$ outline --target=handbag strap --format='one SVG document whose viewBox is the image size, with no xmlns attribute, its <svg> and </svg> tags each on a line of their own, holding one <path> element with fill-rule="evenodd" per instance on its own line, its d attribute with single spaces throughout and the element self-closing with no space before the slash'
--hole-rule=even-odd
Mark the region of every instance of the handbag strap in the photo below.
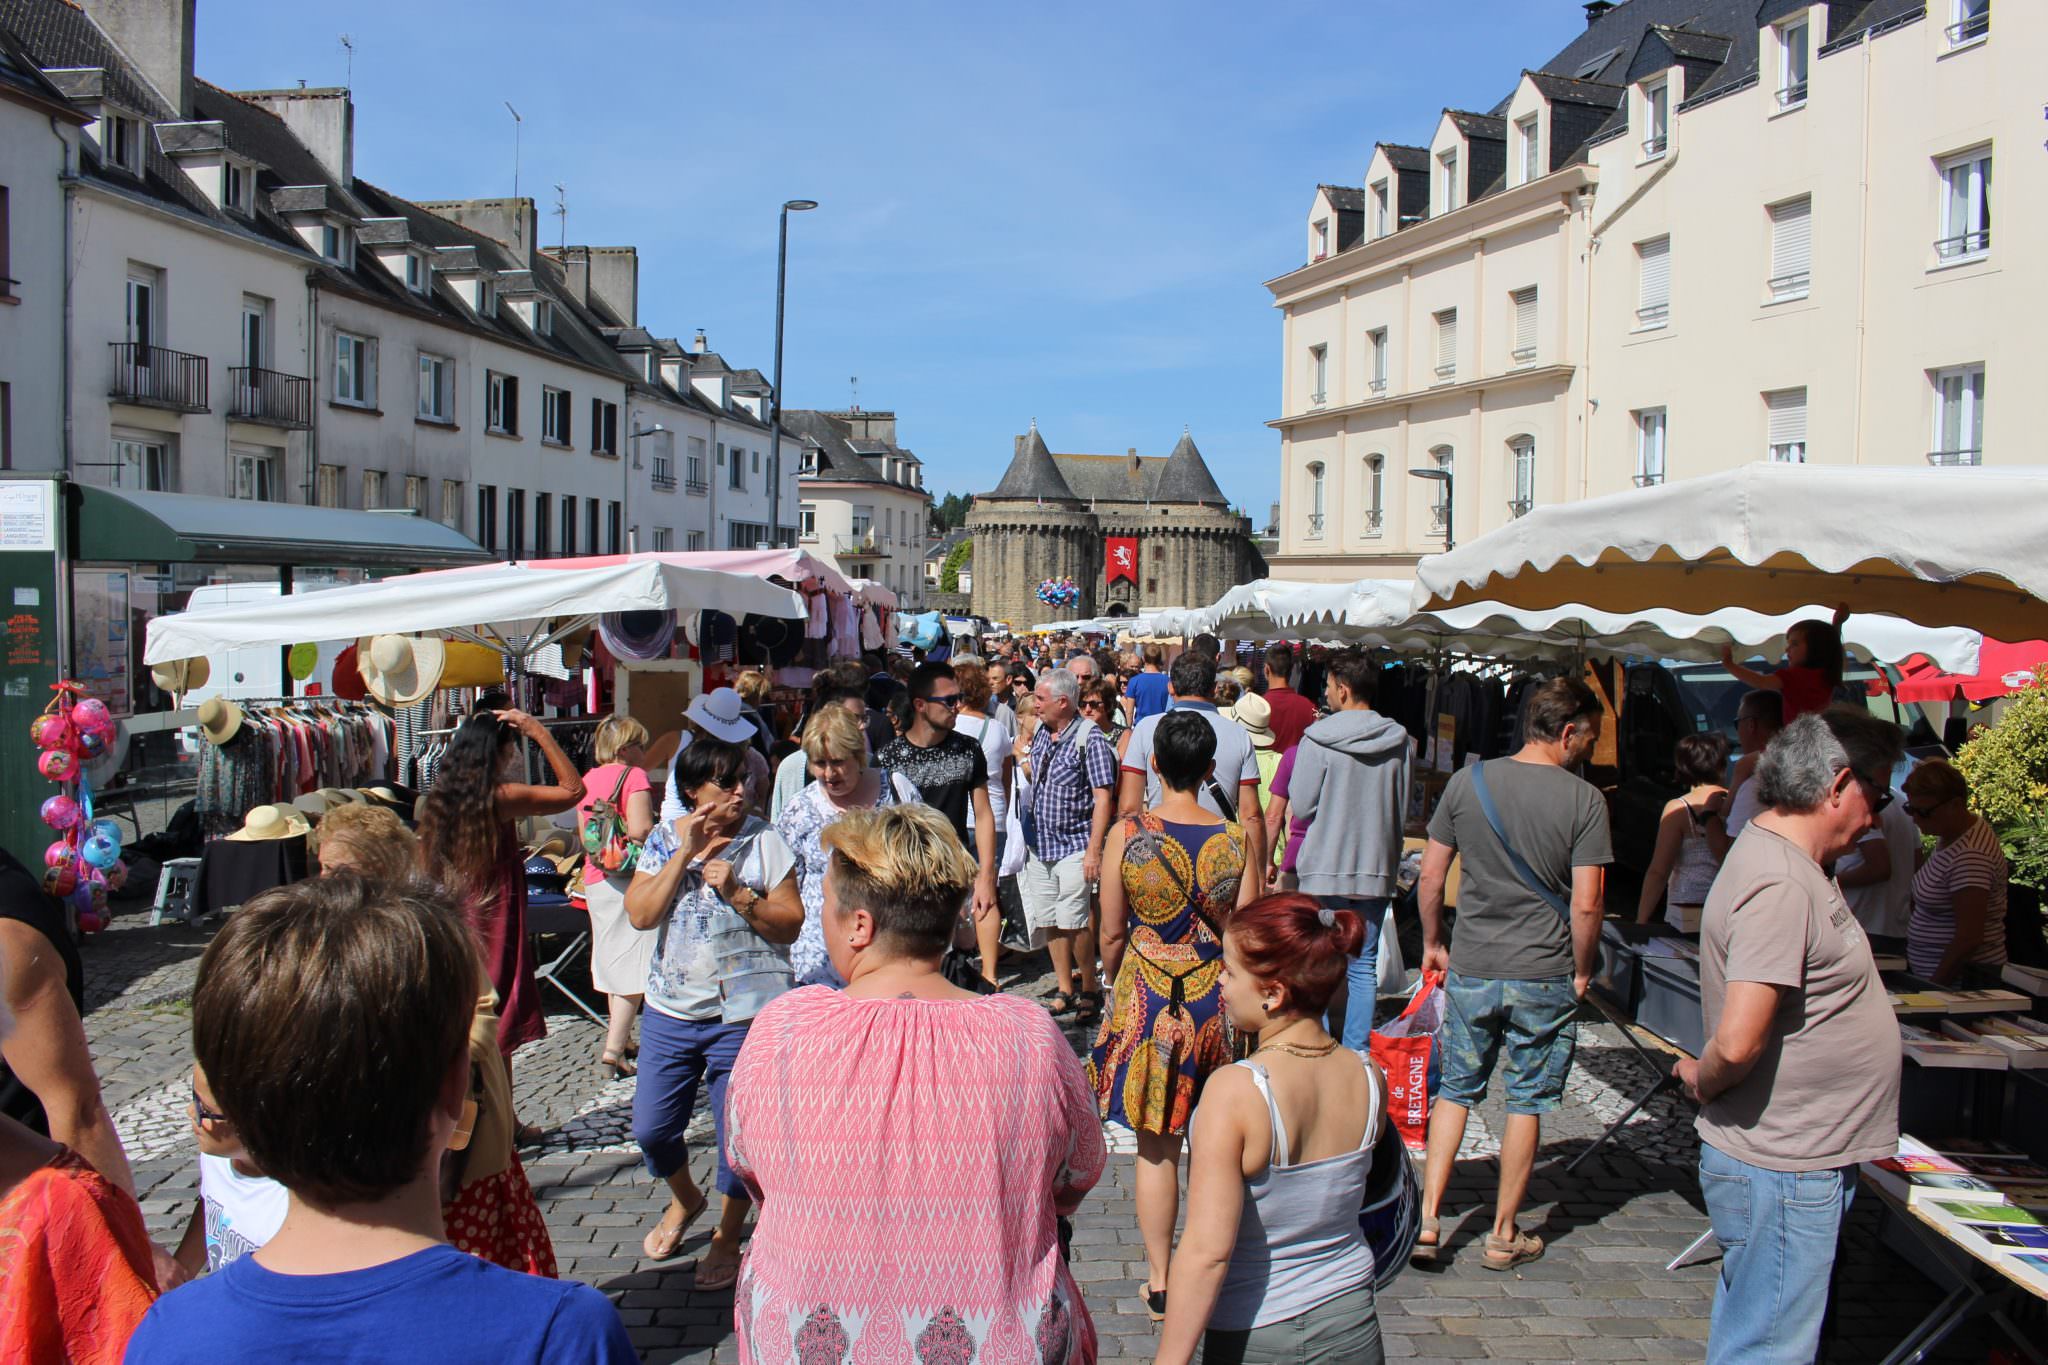
<svg viewBox="0 0 2048 1365">
<path fill-rule="evenodd" d="M 622 769 L 608 804 L 616 808 L 624 786 L 631 774 L 633 768 L 629 765 L 621 765 Z"/>
<path fill-rule="evenodd" d="M 1205 779 L 1208 791 L 1219 807 L 1219 812 L 1227 820 L 1233 823 L 1239 821 L 1235 804 L 1230 798 L 1223 787 L 1212 774 Z"/>
<path fill-rule="evenodd" d="M 1569 903 L 1541 881 L 1533 869 L 1508 839 L 1485 778 L 1486 762 L 1481 762 L 1471 769 L 1472 785 L 1483 815 L 1517 875 L 1527 887 L 1569 923 L 1571 917 Z"/>
</svg>

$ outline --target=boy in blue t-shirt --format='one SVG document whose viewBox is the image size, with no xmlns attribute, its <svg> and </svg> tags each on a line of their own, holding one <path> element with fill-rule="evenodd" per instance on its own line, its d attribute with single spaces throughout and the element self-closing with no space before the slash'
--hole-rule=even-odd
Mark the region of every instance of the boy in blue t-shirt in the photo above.
<svg viewBox="0 0 2048 1365">
<path fill-rule="evenodd" d="M 340 874 L 285 887 L 249 901 L 214 938 L 202 961 L 192 1006 L 194 1049 L 214 1097 L 256 1166 L 290 1192 L 284 1224 L 268 1242 L 208 1277 L 165 1294 L 148 1313 L 128 1345 L 131 1365 L 264 1359 L 349 1362 L 419 1359 L 440 1365 L 638 1361 L 610 1301 L 589 1286 L 518 1274 L 454 1249 L 444 1239 L 439 1185 L 442 1154 L 465 1144 L 472 1115 L 468 1037 L 482 971 L 464 915 L 437 890 Z"/>
</svg>

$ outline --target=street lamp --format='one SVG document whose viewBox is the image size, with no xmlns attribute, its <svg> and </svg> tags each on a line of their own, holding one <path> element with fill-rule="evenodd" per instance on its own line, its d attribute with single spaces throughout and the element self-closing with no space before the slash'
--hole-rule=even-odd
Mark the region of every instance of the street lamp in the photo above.
<svg viewBox="0 0 2048 1365">
<path fill-rule="evenodd" d="M 808 199 L 791 199 L 783 204 L 780 212 L 774 348 L 774 367 L 771 412 L 771 535 L 780 542 L 779 502 L 782 468 L 780 460 L 780 416 L 783 380 L 783 338 L 788 218 L 790 213 L 813 210 L 819 206 L 817 201 Z"/>
<path fill-rule="evenodd" d="M 658 422 L 650 426 L 628 432 L 627 439 L 633 455 L 629 467 L 636 469 L 641 467 L 636 441 L 648 436 L 666 431 L 665 426 Z M 621 517 L 623 521 L 630 490 L 629 471 L 626 463 L 622 462 L 621 474 L 622 482 Z M 637 552 L 637 526 L 629 526 L 625 528 L 627 540 L 626 550 L 630 553 Z"/>
<path fill-rule="evenodd" d="M 1412 476 L 1429 481 L 1442 483 L 1444 490 L 1444 536 L 1446 553 L 1454 547 L 1454 483 L 1452 471 L 1445 467 L 1426 467 L 1422 468 L 1412 468 L 1407 472 Z"/>
</svg>

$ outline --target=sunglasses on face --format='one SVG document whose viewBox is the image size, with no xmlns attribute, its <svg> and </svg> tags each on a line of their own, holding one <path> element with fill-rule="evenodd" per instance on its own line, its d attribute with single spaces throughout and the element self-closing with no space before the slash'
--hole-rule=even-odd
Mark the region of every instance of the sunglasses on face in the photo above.
<svg viewBox="0 0 2048 1365">
<path fill-rule="evenodd" d="M 199 1122 L 227 1122 L 227 1115 L 206 1105 L 201 1098 L 195 1084 L 191 1088 L 191 1101 L 194 1113 Z"/>
<path fill-rule="evenodd" d="M 1858 784 L 1862 786 L 1873 816 L 1880 814 L 1891 805 L 1895 797 L 1889 786 L 1882 786 L 1852 771 L 1851 775 Z"/>
<path fill-rule="evenodd" d="M 1951 797 L 1935 801 L 1925 805 L 1920 805 L 1910 801 L 1903 805 L 1902 809 L 1909 816 L 1917 819 L 1930 816 L 1955 798 Z"/>
<path fill-rule="evenodd" d="M 957 710 L 963 703 L 963 698 L 959 693 L 947 695 L 932 695 L 923 700 L 928 704 L 934 704 L 944 706 L 950 709 Z"/>
<path fill-rule="evenodd" d="M 1080 702 L 1081 709 L 1094 709 L 1101 710 L 1106 709 L 1106 705 L 1101 699 L 1091 698 Z"/>
</svg>

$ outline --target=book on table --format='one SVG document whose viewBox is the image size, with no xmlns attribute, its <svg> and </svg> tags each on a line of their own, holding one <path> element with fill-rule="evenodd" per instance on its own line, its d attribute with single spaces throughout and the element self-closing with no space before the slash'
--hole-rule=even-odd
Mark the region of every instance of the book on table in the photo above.
<svg viewBox="0 0 2048 1365">
<path fill-rule="evenodd" d="M 2048 1069 L 2048 1026 L 2030 1018 L 2012 1019 L 1996 1016 L 1974 1016 L 1966 1020 L 1943 1019 L 1940 1030 L 1950 1038 L 1994 1047 L 2007 1054 L 2011 1066 L 2016 1069 Z"/>
<path fill-rule="evenodd" d="M 1902 1134 L 1895 1156 L 1863 1164 L 1863 1173 L 1873 1184 L 1913 1207 L 1928 1202 L 2009 1203 L 2031 1208 L 2048 1207 L 2048 1168 L 2022 1154 L 1991 1143 L 1955 1138 L 1932 1143 Z"/>
<path fill-rule="evenodd" d="M 1896 1015 L 1926 1014 L 1973 1014 L 2023 1011 L 2032 1005 L 2029 998 L 2016 992 L 1992 989 L 1971 990 L 1931 990 L 1888 993 Z"/>
<path fill-rule="evenodd" d="M 2033 1287 L 2036 1293 L 2048 1295 L 2048 1228 L 2037 1211 L 2011 1205 L 1964 1201 L 1930 1203 L 1920 1207 L 1925 1218 L 1952 1240 L 1981 1259 Z"/>
<path fill-rule="evenodd" d="M 1902 1022 L 1899 1026 L 1904 1057 L 1922 1066 L 1969 1069 L 2004 1070 L 2010 1065 L 2008 1054 L 1979 1040 L 1946 1036 Z"/>
<path fill-rule="evenodd" d="M 2048 997 L 2048 968 L 2007 962 L 2001 970 L 2001 979 L 2007 984 L 2036 996 Z"/>
</svg>

